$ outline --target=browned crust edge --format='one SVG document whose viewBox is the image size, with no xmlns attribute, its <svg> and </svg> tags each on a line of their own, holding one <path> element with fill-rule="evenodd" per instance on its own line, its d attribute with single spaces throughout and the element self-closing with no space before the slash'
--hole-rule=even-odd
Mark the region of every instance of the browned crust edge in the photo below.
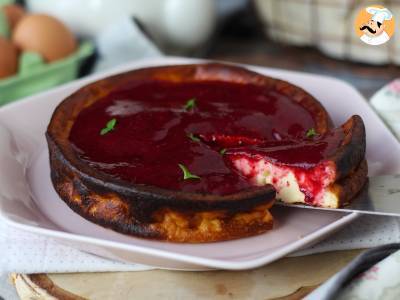
<svg viewBox="0 0 400 300">
<path fill-rule="evenodd" d="M 364 158 L 356 169 L 355 169 L 346 177 L 334 183 L 331 189 L 337 196 L 339 200 L 338 206 L 342 207 L 351 202 L 364 187 L 368 180 L 367 173 L 368 175 L 368 167 L 367 162 Z"/>
<path fill-rule="evenodd" d="M 360 166 L 361 162 L 365 159 L 366 145 L 366 136 L 364 123 L 361 117 L 357 115 L 354 115 L 345 122 L 338 130 L 344 130 L 344 138 L 342 143 L 333 156 L 328 159 L 335 164 L 336 170 L 335 181 L 338 182 L 353 173 Z"/>
<path fill-rule="evenodd" d="M 139 201 L 137 206 L 134 205 L 136 199 L 127 199 L 112 190 L 103 189 L 102 193 L 90 189 L 76 174 L 70 173 L 66 170 L 59 173 L 60 168 L 52 168 L 51 177 L 54 187 L 61 198 L 72 210 L 88 220 L 121 233 L 132 235 L 139 237 L 177 242 L 193 243 L 221 241 L 257 235 L 273 228 L 273 219 L 268 210 L 273 204 L 273 200 L 267 198 L 260 203 L 255 204 L 250 201 L 239 208 L 233 209 L 229 207 L 209 210 L 205 208 L 191 207 L 183 208 L 175 204 L 159 206 L 144 207 Z"/>
</svg>

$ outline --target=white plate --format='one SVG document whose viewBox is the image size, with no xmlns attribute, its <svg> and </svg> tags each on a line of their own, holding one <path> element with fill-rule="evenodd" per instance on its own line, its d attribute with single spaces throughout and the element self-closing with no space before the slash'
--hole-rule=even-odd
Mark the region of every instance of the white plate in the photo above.
<svg viewBox="0 0 400 300">
<path fill-rule="evenodd" d="M 53 237 L 63 243 L 79 249 L 117 260 L 146 264 L 165 268 L 188 269 L 220 268 L 225 269 L 245 269 L 257 267 L 275 260 L 317 242 L 355 219 L 359 215 L 336 212 L 328 212 L 276 207 L 273 212 L 276 220 L 276 229 L 258 236 L 233 241 L 203 244 L 177 244 L 141 239 L 123 235 L 103 228 L 87 221 L 71 211 L 59 198 L 53 189 L 49 179 L 48 155 L 44 136 L 44 132 L 55 107 L 63 98 L 83 85 L 100 78 L 119 72 L 144 66 L 191 63 L 200 61 L 180 58 L 161 58 L 132 63 L 109 72 L 85 78 L 41 94 L 33 96 L 0 109 L 0 153 L 0 216 L 9 224 L 20 229 Z M 353 114 L 360 114 L 366 123 L 367 133 L 367 157 L 370 167 L 370 175 L 400 172 L 400 164 L 396 155 L 400 150 L 400 146 L 381 121 L 370 108 L 363 97 L 353 88 L 344 82 L 331 78 L 267 68 L 250 67 L 258 72 L 287 80 L 304 88 L 322 102 L 330 113 L 335 123 L 339 124 Z"/>
</svg>

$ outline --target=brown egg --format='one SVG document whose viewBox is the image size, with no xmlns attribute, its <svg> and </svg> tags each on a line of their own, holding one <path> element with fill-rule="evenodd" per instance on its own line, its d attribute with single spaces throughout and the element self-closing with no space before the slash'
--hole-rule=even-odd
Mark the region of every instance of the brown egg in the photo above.
<svg viewBox="0 0 400 300">
<path fill-rule="evenodd" d="M 77 46 L 77 43 L 75 38 L 69 29 L 62 23 L 53 17 L 42 14 L 30 14 L 22 18 L 14 30 L 12 37 L 13 42 L 23 51 L 33 51 L 42 55 L 47 62 L 50 62 L 64 58 L 74 52 Z"/>
<path fill-rule="evenodd" d="M 7 19 L 11 30 L 13 30 L 14 29 L 16 25 L 25 14 L 25 11 L 23 7 L 17 4 L 11 4 L 1 7 L 1 8 L 5 15 Z"/>
<path fill-rule="evenodd" d="M 0 78 L 4 78 L 13 75 L 17 72 L 18 64 L 18 52 L 16 48 L 11 42 L 4 38 L 0 37 Z"/>
</svg>

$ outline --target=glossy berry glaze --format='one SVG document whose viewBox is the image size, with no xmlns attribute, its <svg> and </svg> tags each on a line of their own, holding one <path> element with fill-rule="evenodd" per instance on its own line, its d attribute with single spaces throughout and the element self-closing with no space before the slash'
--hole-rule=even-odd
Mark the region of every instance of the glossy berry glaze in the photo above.
<svg viewBox="0 0 400 300">
<path fill-rule="evenodd" d="M 308 129 L 315 127 L 313 116 L 304 108 L 285 96 L 264 87 L 248 84 L 240 84 L 208 81 L 189 83 L 177 83 L 153 81 L 133 81 L 126 88 L 115 90 L 107 96 L 81 111 L 74 124 L 69 137 L 79 156 L 94 168 L 117 178 L 137 184 L 151 185 L 167 189 L 198 193 L 229 194 L 251 187 L 252 183 L 233 168 L 225 160 L 226 155 L 219 153 L 222 148 L 271 143 L 282 143 L 282 140 L 303 140 Z M 308 156 L 301 158 L 304 164 L 314 163 L 326 154 L 315 146 Z M 178 164 L 184 165 L 190 173 L 201 177 L 183 180 L 183 173 Z M 106 123 L 115 118 L 116 122 L 115 126 L 105 134 L 100 134 Z M 278 160 L 299 163 L 298 158 L 283 154 Z M 194 107 L 184 108 L 190 99 L 196 99 Z"/>
<path fill-rule="evenodd" d="M 339 127 L 322 136 L 317 134 L 312 137 L 306 137 L 294 139 L 289 139 L 278 141 L 259 141 L 255 144 L 234 148 L 227 150 L 227 155 L 245 155 L 251 157 L 262 157 L 274 164 L 284 166 L 288 166 L 305 170 L 312 169 L 322 161 L 328 157 L 332 156 L 337 150 L 344 137 L 343 129 Z"/>
</svg>

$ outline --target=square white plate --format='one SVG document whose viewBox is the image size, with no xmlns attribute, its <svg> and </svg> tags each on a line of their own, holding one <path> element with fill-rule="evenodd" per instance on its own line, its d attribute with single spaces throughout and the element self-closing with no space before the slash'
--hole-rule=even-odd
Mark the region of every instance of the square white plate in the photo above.
<svg viewBox="0 0 400 300">
<path fill-rule="evenodd" d="M 141 239 L 123 235 L 101 227 L 87 221 L 71 211 L 59 198 L 54 191 L 49 178 L 48 156 L 44 133 L 53 111 L 57 104 L 68 95 L 82 86 L 97 79 L 127 70 L 154 65 L 164 65 L 202 62 L 203 61 L 182 58 L 162 58 L 132 63 L 105 73 L 94 75 L 0 108 L 0 217 L 13 227 L 52 237 L 63 243 L 82 250 L 113 259 L 167 268 L 184 269 L 220 268 L 225 269 L 246 269 L 261 266 L 317 242 L 355 219 L 358 215 L 339 212 L 326 212 L 292 208 L 275 207 L 273 211 L 276 221 L 274 230 L 255 237 L 223 242 L 203 244 L 177 244 Z M 400 145 L 368 105 L 365 99 L 351 86 L 337 79 L 288 71 L 248 66 L 258 72 L 286 80 L 302 87 L 321 101 L 331 115 L 336 125 L 340 124 L 353 114 L 360 114 L 366 123 L 367 135 L 367 157 L 370 168 L 370 175 L 395 173 L 400 171 L 400 163 L 396 154 L 400 152 Z"/>
</svg>

